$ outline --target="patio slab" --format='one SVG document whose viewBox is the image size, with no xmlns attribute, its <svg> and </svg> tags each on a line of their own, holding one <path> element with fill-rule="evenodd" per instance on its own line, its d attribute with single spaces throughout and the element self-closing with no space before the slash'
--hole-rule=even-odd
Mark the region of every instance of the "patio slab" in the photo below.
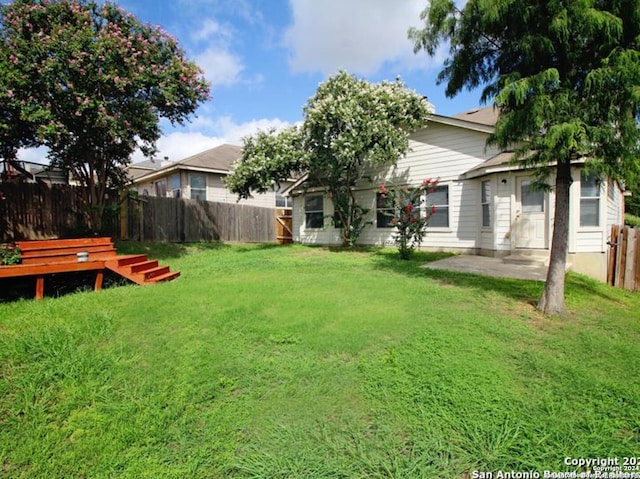
<svg viewBox="0 0 640 479">
<path fill-rule="evenodd" d="M 428 263 L 421 267 L 429 269 L 444 270 L 479 274 L 488 276 L 542 281 L 546 281 L 547 270 L 547 266 L 533 265 L 512 264 L 504 263 L 502 258 L 498 258 L 470 255 L 459 255 Z"/>
</svg>

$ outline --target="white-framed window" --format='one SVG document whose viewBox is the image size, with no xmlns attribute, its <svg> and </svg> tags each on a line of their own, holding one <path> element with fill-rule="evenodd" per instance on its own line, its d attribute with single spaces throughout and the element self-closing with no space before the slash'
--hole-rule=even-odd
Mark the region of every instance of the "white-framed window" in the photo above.
<svg viewBox="0 0 640 479">
<path fill-rule="evenodd" d="M 155 192 L 155 196 L 158 197 L 166 197 L 167 195 L 167 178 L 163 178 L 155 182 L 154 186 Z"/>
<path fill-rule="evenodd" d="M 482 227 L 491 227 L 491 187 L 489 179 L 481 182 L 481 194 L 482 216 Z"/>
<path fill-rule="evenodd" d="M 543 213 L 545 210 L 545 203 L 544 199 L 545 193 L 541 188 L 536 186 L 533 180 L 523 180 L 520 187 L 521 203 L 523 213 Z"/>
<path fill-rule="evenodd" d="M 393 202 L 388 199 L 392 192 L 383 193 L 379 192 L 376 195 L 376 228 L 391 228 L 395 226 L 392 223 L 392 216 L 394 212 Z"/>
<path fill-rule="evenodd" d="M 276 208 L 292 208 L 292 198 L 290 197 L 286 197 L 279 193 L 276 193 L 275 199 L 276 203 Z"/>
<path fill-rule="evenodd" d="M 308 228 L 323 228 L 324 224 L 324 203 L 322 195 L 313 195 L 305 197 L 305 226 Z"/>
<path fill-rule="evenodd" d="M 178 173 L 179 174 L 175 174 L 170 177 L 170 181 L 171 197 L 178 198 L 181 196 L 180 181 L 180 174 Z"/>
<path fill-rule="evenodd" d="M 197 173 L 190 173 L 189 176 L 190 194 L 190 198 L 200 200 L 206 201 L 206 178 L 205 174 Z"/>
<path fill-rule="evenodd" d="M 449 228 L 449 185 L 439 185 L 434 188 L 433 192 L 426 195 L 426 202 L 427 208 L 431 208 L 433 211 L 428 222 L 427 227 L 432 228 Z"/>
<path fill-rule="evenodd" d="M 583 171 L 581 172 L 580 193 L 580 227 L 596 227 L 600 225 L 600 182 L 597 176 L 592 173 L 588 174 Z"/>
</svg>

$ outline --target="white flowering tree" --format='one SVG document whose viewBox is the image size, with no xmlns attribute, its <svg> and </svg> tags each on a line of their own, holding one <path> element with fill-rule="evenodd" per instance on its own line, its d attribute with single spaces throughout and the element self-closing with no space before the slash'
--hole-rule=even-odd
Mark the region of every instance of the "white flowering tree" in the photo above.
<svg viewBox="0 0 640 479">
<path fill-rule="evenodd" d="M 304 120 L 301 126 L 279 132 L 260 133 L 253 137 L 245 138 L 243 154 L 234 172 L 227 180 L 227 186 L 242 198 L 248 197 L 252 191 L 264 192 L 296 173 L 308 174 L 307 187 L 322 187 L 335 206 L 334 221 L 341 227 L 343 246 L 354 246 L 366 223 L 367 209 L 357 203 L 354 189 L 361 184 L 370 168 L 394 165 L 409 148 L 408 136 L 411 132 L 425 125 L 432 110 L 425 98 L 410 90 L 400 81 L 371 83 L 344 72 L 340 72 L 319 85 L 317 91 L 304 108 Z"/>
</svg>

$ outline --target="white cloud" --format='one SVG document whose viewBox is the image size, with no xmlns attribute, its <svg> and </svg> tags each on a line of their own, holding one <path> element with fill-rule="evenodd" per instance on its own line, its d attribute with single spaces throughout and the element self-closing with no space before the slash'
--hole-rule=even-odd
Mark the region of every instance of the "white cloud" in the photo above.
<svg viewBox="0 0 640 479">
<path fill-rule="evenodd" d="M 231 117 L 222 117 L 216 121 L 216 129 L 221 133 L 223 137 L 227 139 L 226 143 L 241 144 L 243 137 L 254 134 L 260 130 L 264 132 L 273 128 L 277 131 L 282 130 L 292 124 L 276 118 L 269 119 L 265 118 L 261 119 L 255 119 L 239 124 L 235 123 Z"/>
<path fill-rule="evenodd" d="M 196 56 L 195 61 L 198 66 L 204 70 L 205 78 L 211 83 L 212 87 L 223 86 L 231 86 L 240 82 L 240 75 L 244 67 L 239 57 L 226 50 L 226 49 L 213 46 Z"/>
<path fill-rule="evenodd" d="M 341 69 L 365 75 L 376 73 L 386 62 L 401 64 L 408 68 L 427 66 L 424 56 L 413 55 L 413 45 L 407 38 L 407 31 L 412 26 L 420 26 L 420 14 L 425 6 L 424 0 L 322 0 L 289 0 L 293 15 L 293 23 L 284 34 L 285 45 L 291 49 L 290 66 L 294 72 L 319 72 L 330 74 Z"/>
<path fill-rule="evenodd" d="M 190 38 L 197 46 L 194 61 L 203 69 L 206 79 L 211 83 L 212 87 L 227 87 L 235 85 L 241 81 L 241 74 L 245 67 L 241 58 L 233 52 L 231 46 L 234 40 L 234 28 L 228 24 L 222 24 L 212 17 L 207 17 L 200 22 L 197 28 L 193 28 L 190 34 Z"/>
<path fill-rule="evenodd" d="M 277 118 L 267 119 L 255 119 L 242 123 L 237 123 L 230 117 L 222 117 L 215 120 L 203 118 L 201 126 L 206 125 L 211 134 L 206 134 L 202 132 L 184 132 L 176 131 L 162 137 L 157 141 L 158 152 L 155 157 L 159 159 L 167 157 L 172 161 L 178 161 L 211 148 L 227 143 L 241 145 L 243 137 L 254 134 L 259 130 L 265 131 L 273 128 L 280 131 L 291 124 Z M 137 150 L 132 159 L 134 163 L 147 159 Z"/>
<path fill-rule="evenodd" d="M 228 39 L 232 36 L 232 32 L 230 28 L 222 25 L 212 18 L 206 18 L 203 22 L 200 28 L 193 31 L 191 37 L 194 41 L 201 42 L 209 40 L 214 37 L 219 37 L 224 39 Z"/>
<path fill-rule="evenodd" d="M 49 152 L 49 149 L 45 147 L 40 147 L 36 148 L 23 148 L 17 151 L 17 158 L 22 161 L 29 162 L 27 163 L 49 164 L 50 162 L 47 156 Z"/>
<path fill-rule="evenodd" d="M 155 156 L 156 159 L 163 159 L 167 156 L 170 161 L 178 161 L 203 151 L 220 145 L 226 142 L 222 137 L 208 136 L 199 132 L 174 132 L 160 138 L 157 143 L 158 152 Z M 132 162 L 135 163 L 146 159 L 138 149 L 132 157 Z"/>
</svg>

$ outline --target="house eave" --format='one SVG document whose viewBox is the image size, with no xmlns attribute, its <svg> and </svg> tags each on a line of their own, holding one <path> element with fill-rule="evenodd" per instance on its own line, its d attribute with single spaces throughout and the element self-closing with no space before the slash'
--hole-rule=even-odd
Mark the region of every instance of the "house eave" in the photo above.
<svg viewBox="0 0 640 479">
<path fill-rule="evenodd" d="M 503 173 L 507 172 L 520 171 L 530 169 L 522 165 L 516 165 L 503 165 L 499 166 L 476 169 L 463 173 L 462 178 L 465 179 L 473 179 L 498 173 Z"/>
<path fill-rule="evenodd" d="M 135 179 L 131 182 L 134 184 L 142 183 L 157 180 L 178 171 L 189 171 L 207 173 L 218 174 L 226 176 L 230 173 L 228 170 L 224 170 L 201 167 L 197 167 L 181 164 L 177 164 L 158 170 L 156 170 L 151 173 L 146 174 Z"/>
<path fill-rule="evenodd" d="M 430 116 L 429 122 L 433 122 L 445 125 L 452 126 L 485 133 L 492 133 L 496 130 L 494 126 L 477 123 L 464 120 L 441 115 L 434 114 Z"/>
</svg>

